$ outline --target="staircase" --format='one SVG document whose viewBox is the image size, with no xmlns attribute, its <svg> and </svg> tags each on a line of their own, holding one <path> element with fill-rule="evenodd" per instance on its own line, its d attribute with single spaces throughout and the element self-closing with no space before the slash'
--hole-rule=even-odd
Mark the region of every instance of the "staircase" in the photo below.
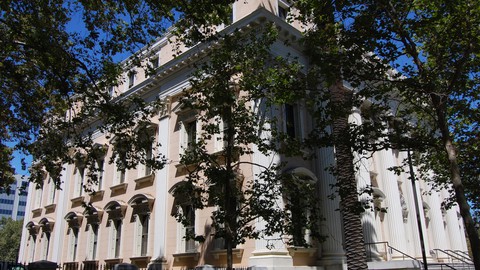
<svg viewBox="0 0 480 270">
<path fill-rule="evenodd" d="M 366 243 L 366 247 L 369 263 L 369 269 L 385 269 L 384 267 L 388 264 L 392 264 L 393 267 L 387 267 L 391 269 L 396 269 L 395 265 L 399 265 L 399 267 L 405 269 L 409 268 L 416 269 L 426 269 L 422 261 L 417 259 L 389 245 L 388 242 L 378 242 L 374 243 Z M 428 270 L 474 270 L 475 268 L 473 262 L 467 253 L 457 250 L 447 250 L 435 249 L 430 252 L 435 261 L 428 261 L 427 266 Z M 394 253 L 396 254 L 396 258 L 392 259 Z M 402 262 L 405 262 L 402 267 Z"/>
</svg>

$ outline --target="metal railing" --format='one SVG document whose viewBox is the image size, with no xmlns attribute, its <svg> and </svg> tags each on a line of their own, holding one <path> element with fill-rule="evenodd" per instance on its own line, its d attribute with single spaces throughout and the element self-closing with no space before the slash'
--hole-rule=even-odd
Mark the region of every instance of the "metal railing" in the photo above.
<svg viewBox="0 0 480 270">
<path fill-rule="evenodd" d="M 421 269 L 425 269 L 425 266 L 423 262 L 412 256 L 411 256 L 404 252 L 395 248 L 395 247 L 390 246 L 388 242 L 375 242 L 373 243 L 365 243 L 367 254 L 367 260 L 370 262 L 374 261 L 379 258 L 384 261 L 390 261 L 394 257 L 397 259 L 406 260 L 408 259 L 414 261 L 416 265 L 418 265 Z M 427 266 L 429 268 L 441 269 L 456 270 L 455 265 L 451 265 L 441 262 L 436 263 L 428 263 Z M 465 269 L 469 269 L 470 265 L 466 264 L 464 265 L 460 265 Z M 394 256 L 394 252 L 397 252 L 396 256 Z"/>
<path fill-rule="evenodd" d="M 468 263 L 473 264 L 473 261 L 468 253 L 464 251 L 458 250 L 449 250 L 454 253 L 458 256 L 462 258 Z"/>
<path fill-rule="evenodd" d="M 60 270 L 112 270 L 115 264 L 116 263 L 106 263 L 102 264 L 86 263 L 75 262 L 73 263 L 65 263 L 61 266 Z M 138 267 L 138 270 L 147 270 L 147 268 L 142 268 Z"/>
<path fill-rule="evenodd" d="M 448 250 L 434 249 L 435 254 L 437 258 L 441 258 L 440 254 L 444 254 L 448 260 L 449 264 L 451 264 L 453 267 L 465 269 L 473 269 L 474 267 L 473 263 L 470 258 L 451 250 Z"/>
</svg>

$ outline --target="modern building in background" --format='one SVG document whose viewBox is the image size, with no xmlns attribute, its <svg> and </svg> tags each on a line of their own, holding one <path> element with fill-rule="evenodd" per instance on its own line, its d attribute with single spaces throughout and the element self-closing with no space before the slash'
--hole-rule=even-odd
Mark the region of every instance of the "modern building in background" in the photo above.
<svg viewBox="0 0 480 270">
<path fill-rule="evenodd" d="M 187 49 L 178 58 L 172 58 L 174 47 L 166 36 L 154 45 L 155 55 L 148 59 L 157 70 L 156 74 L 147 77 L 143 69 L 126 70 L 124 83 L 112 89 L 112 95 L 136 95 L 146 100 L 162 98 L 167 108 L 153 118 L 148 129 L 161 146 L 158 150 L 170 161 L 162 170 L 154 171 L 144 165 L 128 171 L 108 162 L 115 147 L 115 139 L 109 138 L 100 132 L 94 133 L 95 143 L 104 150 L 104 156 L 98 159 L 98 166 L 104 170 L 98 177 L 99 183 L 91 188 L 97 191 L 88 195 L 82 188 L 88 174 L 81 162 L 65 165 L 61 181 L 61 190 L 57 190 L 47 175 L 42 189 L 29 186 L 30 199 L 27 208 L 19 260 L 26 263 L 39 260 L 53 261 L 73 269 L 133 262 L 140 267 L 155 265 L 174 270 L 189 269 L 205 265 L 226 266 L 226 249 L 214 239 L 209 217 L 213 209 L 195 210 L 173 192 L 186 176 L 188 170 L 178 162 L 182 151 L 201 129 L 193 113 L 184 111 L 178 101 L 184 90 L 189 88 L 189 78 L 193 70 L 191 63 L 207 58 L 203 44 Z M 406 173 L 396 174 L 387 168 L 401 165 L 407 156 L 406 152 L 387 148 L 364 158 L 357 174 L 358 188 L 373 186 L 371 198 L 377 210 L 363 213 L 362 222 L 371 269 L 400 269 L 417 267 L 422 255 L 415 212 L 414 191 Z M 287 162 L 287 169 L 300 179 L 317 184 L 318 200 L 324 219 L 321 230 L 327 237 L 322 243 L 311 242 L 311 248 L 295 247 L 274 239 L 250 239 L 234 248 L 234 267 L 256 267 L 268 269 L 345 269 L 345 252 L 338 198 L 330 199 L 335 179 L 325 168 L 334 162 L 334 149 L 317 149 L 315 159 L 286 158 L 279 155 L 265 156 L 256 150 L 241 168 L 244 179 L 252 179 L 258 172 L 249 163 L 268 165 L 274 163 Z M 422 229 L 429 262 L 448 262 L 447 250 L 467 251 L 463 222 L 456 207 L 442 211 L 441 202 L 450 195 L 445 191 L 421 192 L 429 189 L 428 184 L 420 178 L 417 188 Z M 308 64 L 300 46 L 288 46 L 286 40 L 292 41 L 302 36 L 298 26 L 285 20 L 288 9 L 287 1 L 275 0 L 236 1 L 233 5 L 233 21 L 231 25 L 218 28 L 228 34 L 238 29 L 250 29 L 267 22 L 275 23 L 281 34 L 278 41 L 272 47 L 272 55 L 296 55 L 303 64 Z M 296 136 L 304 136 L 313 123 L 301 106 L 294 106 L 295 114 L 286 113 L 287 108 L 279 108 L 277 118 L 294 125 Z M 189 226 L 178 223 L 173 215 L 179 210 L 191 217 Z M 192 231 L 205 237 L 205 242 L 201 243 L 185 239 L 185 235 Z M 361 123 L 363 117 L 357 112 L 351 115 L 351 122 Z M 83 203 L 89 203 L 94 207 L 86 212 Z M 256 220 L 256 227 L 265 227 L 264 221 Z M 212 142 L 212 153 L 220 146 Z"/>
<path fill-rule="evenodd" d="M 7 218 L 11 218 L 14 220 L 18 220 L 23 219 L 25 215 L 25 211 L 27 203 L 27 199 L 28 181 L 24 179 L 23 180 L 21 175 L 15 175 L 16 180 L 10 187 L 10 191 L 2 190 L 0 192 L 0 219 L 4 217 Z"/>
</svg>

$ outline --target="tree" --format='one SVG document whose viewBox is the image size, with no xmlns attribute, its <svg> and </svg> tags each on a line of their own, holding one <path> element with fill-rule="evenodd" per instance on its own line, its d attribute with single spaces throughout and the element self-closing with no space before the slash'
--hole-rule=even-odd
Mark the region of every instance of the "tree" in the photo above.
<svg viewBox="0 0 480 270">
<path fill-rule="evenodd" d="M 372 115 L 376 116 L 379 126 L 369 124 L 356 127 L 350 126 L 350 136 L 343 137 L 344 142 L 350 141 L 353 151 L 375 151 L 383 148 L 414 149 L 423 159 L 419 161 L 425 169 L 436 173 L 436 180 L 445 180 L 448 171 L 448 186 L 452 187 L 471 241 L 475 247 L 473 251 L 474 258 L 479 258 L 478 239 L 474 228 L 465 194 L 476 194 L 477 187 L 463 185 L 461 180 L 462 172 L 467 182 L 478 180 L 475 162 L 478 158 L 475 152 L 478 135 L 478 87 L 479 61 L 478 56 L 479 10 L 478 3 L 473 1 L 446 2 L 442 1 L 341 1 L 300 1 L 294 3 L 299 10 L 298 18 L 308 26 L 306 41 L 314 65 L 319 71 L 313 75 L 314 86 L 324 79 L 329 83 L 331 98 L 319 93 L 321 104 L 335 104 L 335 95 L 339 94 L 338 101 L 350 101 L 351 105 L 358 106 L 361 99 L 370 100 L 375 106 Z M 346 80 L 354 88 L 353 98 L 348 97 L 349 93 L 333 87 Z M 317 113 L 322 117 L 335 114 Z M 321 74 L 321 80 L 315 80 L 316 74 Z M 335 134 L 335 123 L 332 127 L 332 134 Z M 474 259 L 478 269 L 479 260 Z M 326 143 L 335 141 L 324 139 Z M 437 181 L 437 186 L 445 182 Z M 455 145 L 463 147 L 456 150 Z M 371 143 L 370 139 L 374 139 L 376 143 Z"/>
<path fill-rule="evenodd" d="M 23 220 L 15 220 L 8 218 L 3 217 L 0 221 L 0 249 L 2 250 L 2 254 L 0 256 L 0 261 L 8 261 L 12 262 L 17 261 L 18 252 L 19 252 L 22 230 Z"/>
<path fill-rule="evenodd" d="M 295 91 L 296 76 L 291 76 L 300 72 L 300 66 L 294 61 L 290 63 L 281 57 L 274 57 L 271 53 L 271 46 L 278 38 L 278 34 L 274 26 L 268 24 L 248 30 L 220 36 L 214 49 L 204 63 L 200 64 L 191 81 L 192 86 L 181 99 L 180 103 L 185 110 L 191 110 L 197 113 L 196 120 L 200 124 L 199 137 L 191 141 L 180 161 L 189 171 L 184 184 L 179 186 L 174 192 L 188 198 L 189 203 L 196 209 L 213 207 L 211 219 L 216 239 L 224 239 L 227 252 L 227 269 L 232 269 L 233 261 L 233 249 L 248 238 L 254 239 L 276 235 L 281 240 L 305 246 L 304 231 L 310 229 L 312 238 L 319 237 L 317 232 L 319 220 L 314 196 L 305 196 L 306 192 L 312 193 L 314 185 L 294 184 L 289 174 L 283 172 L 283 162 L 279 161 L 273 164 L 256 163 L 251 157 L 255 150 L 266 156 L 279 155 L 279 138 L 274 134 L 280 134 L 274 113 L 269 112 L 282 105 L 285 99 L 277 93 L 291 93 Z M 278 205 L 286 195 L 296 198 L 306 198 L 302 201 L 292 205 L 291 200 L 286 200 L 287 208 Z M 187 210 L 175 214 L 178 220 L 188 226 L 189 218 Z M 243 179 L 243 170 L 251 170 L 251 166 L 260 169 L 254 177 Z M 266 222 L 266 228 L 257 228 L 254 221 L 260 218 Z M 203 236 L 189 235 L 188 237 L 203 241 Z M 211 151 L 217 143 L 221 145 L 217 151 Z M 307 216 L 303 215 L 307 210 L 311 214 Z M 303 221 L 302 224 L 295 224 L 294 213 L 296 222 Z"/>
<path fill-rule="evenodd" d="M 375 65 L 376 61 L 370 62 L 365 46 L 355 46 L 354 40 L 356 36 L 348 34 L 350 25 L 346 22 L 356 17 L 355 1 L 300 1 L 293 1 L 294 6 L 299 12 L 293 17 L 305 24 L 306 28 L 304 41 L 306 53 L 309 57 L 311 64 L 307 78 L 307 89 L 310 93 L 310 108 L 315 119 L 316 126 L 306 143 L 313 147 L 335 147 L 335 164 L 332 164 L 337 183 L 332 193 L 340 198 L 340 210 L 343 223 L 344 241 L 348 269 L 368 269 L 367 259 L 360 216 L 365 210 L 366 205 L 359 201 L 359 196 L 362 191 L 357 191 L 356 168 L 354 154 L 388 147 L 388 145 L 372 144 L 371 142 L 379 139 L 384 125 L 372 126 L 358 126 L 350 123 L 348 119 L 355 108 L 360 108 L 363 100 L 371 98 L 368 95 L 372 86 L 366 82 L 385 71 L 384 65 Z M 384 106 L 374 106 L 374 113 L 382 113 L 389 108 Z M 345 81 L 351 86 L 348 90 Z M 375 131 L 376 135 L 372 136 Z"/>
<path fill-rule="evenodd" d="M 426 168 L 444 176 L 443 172 L 448 171 L 449 185 L 453 189 L 456 202 L 459 206 L 472 247 L 473 257 L 476 269 L 480 269 L 480 248 L 478 234 L 475 228 L 466 194 L 475 193 L 476 187 L 465 185 L 462 179 L 461 166 L 466 170 L 464 174 L 467 178 L 467 184 L 470 179 L 476 179 L 475 172 L 468 168 L 479 158 L 471 149 L 475 149 L 476 143 L 469 147 L 463 142 L 474 142 L 478 139 L 479 62 L 479 39 L 480 7 L 478 1 L 405 1 L 401 2 L 383 1 L 366 1 L 360 17 L 369 23 L 364 31 L 375 55 L 391 63 L 397 72 L 390 78 L 401 101 L 397 115 L 408 119 L 404 122 L 418 123 L 413 128 L 412 134 L 418 135 L 422 134 L 424 138 L 414 137 L 412 139 L 425 141 L 430 154 L 424 158 L 436 158 L 445 162 L 440 166 Z M 433 160 L 429 164 L 437 163 Z M 466 187 L 472 188 L 469 192 Z"/>
<path fill-rule="evenodd" d="M 146 108 L 146 103 L 136 97 L 122 98 L 111 98 L 109 87 L 119 85 L 126 78 L 120 77 L 126 68 L 141 67 L 151 72 L 152 68 L 143 60 L 149 47 L 177 19 L 190 23 L 191 33 L 197 33 L 203 24 L 217 24 L 228 21 L 224 15 L 229 10 L 228 5 L 234 0 L 222 1 L 127 1 L 104 2 L 66 1 L 57 0 L 52 2 L 36 1 L 3 1 L 0 5 L 1 62 L 0 67 L 1 103 L 0 162 L 0 174 L 6 187 L 13 181 L 14 169 L 10 163 L 14 151 L 21 151 L 28 155 L 32 155 L 37 164 L 31 168 L 30 181 L 41 182 L 44 174 L 41 170 L 47 171 L 54 180 L 59 182 L 62 164 L 74 163 L 72 151 L 91 157 L 95 150 L 92 144 L 91 131 L 97 129 L 113 136 L 131 134 L 132 127 L 139 119 L 155 112 Z M 138 146 L 133 145 L 135 140 L 125 138 L 126 150 L 130 152 L 128 166 L 133 166 L 142 161 Z M 158 156 L 158 161 L 150 164 L 153 168 L 162 168 L 164 161 Z M 85 165 L 95 173 L 93 158 L 87 158 Z M 158 101 L 147 104 L 155 109 L 162 105 Z M 116 59 L 130 53 L 128 60 L 120 62 Z"/>
</svg>

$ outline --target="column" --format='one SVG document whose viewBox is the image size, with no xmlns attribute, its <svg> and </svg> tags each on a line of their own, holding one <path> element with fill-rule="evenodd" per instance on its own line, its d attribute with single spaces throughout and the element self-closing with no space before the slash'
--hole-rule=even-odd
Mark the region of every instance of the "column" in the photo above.
<svg viewBox="0 0 480 270">
<path fill-rule="evenodd" d="M 249 266 L 255 268 L 270 269 L 272 270 L 281 267 L 293 268 L 293 260 L 288 251 L 285 245 L 281 239 L 280 235 L 274 235 L 267 238 L 255 239 L 255 249 L 249 259 Z M 281 160 L 278 154 L 272 152 L 267 155 L 259 151 L 257 146 L 254 144 L 252 159 L 253 164 L 257 164 L 268 168 L 280 164 Z M 261 100 L 254 103 L 254 110 L 257 114 L 266 118 L 272 117 L 268 114 L 273 114 L 276 112 L 268 112 Z M 255 226 L 257 230 L 260 231 L 265 228 L 266 222 L 261 219 L 257 219 Z M 261 173 L 263 169 L 259 166 L 253 165 L 252 167 L 253 177 Z M 270 133 L 264 130 L 258 135 L 264 138 L 270 138 Z M 281 198 L 278 198 L 278 204 L 280 208 L 282 204 Z M 268 130 L 268 125 L 264 128 Z"/>
<path fill-rule="evenodd" d="M 155 173 L 155 194 L 156 200 L 154 212 L 154 222 L 155 226 L 154 235 L 154 243 L 152 261 L 150 264 L 149 269 L 165 269 L 165 260 L 166 238 L 167 230 L 166 226 L 168 213 L 167 214 L 168 184 L 168 163 L 163 168 Z M 168 156 L 169 147 L 169 137 L 171 133 L 169 126 L 169 116 L 165 114 L 159 121 L 157 134 L 157 141 L 160 145 L 157 154 L 162 154 Z"/>
<path fill-rule="evenodd" d="M 449 249 L 454 250 L 463 250 L 464 245 L 462 243 L 462 234 L 464 234 L 464 231 L 461 231 L 460 228 L 459 222 L 460 222 L 458 214 L 457 215 L 458 210 L 458 206 L 456 204 L 446 211 L 446 217 L 445 215 L 447 225 L 446 227 L 448 233 L 450 237 L 450 245 Z M 446 189 L 442 190 L 442 194 L 444 198 L 448 198 L 450 195 Z"/>
<path fill-rule="evenodd" d="M 432 235 L 433 245 L 432 249 L 441 249 L 443 250 L 448 249 L 448 238 L 445 230 L 443 217 L 441 209 L 441 204 L 440 195 L 437 191 L 433 190 L 432 191 L 431 195 L 426 196 L 426 199 L 430 207 L 428 211 L 430 218 L 430 227 Z M 442 253 L 436 254 L 440 256 L 446 257 L 446 254 Z M 436 259 L 446 259 L 448 258 L 442 258 Z"/>
<path fill-rule="evenodd" d="M 346 264 L 346 259 L 343 244 L 344 240 L 343 238 L 342 221 L 339 209 L 339 197 L 331 186 L 336 183 L 336 179 L 328 170 L 331 166 L 335 165 L 334 152 L 334 148 L 324 148 L 317 150 L 317 164 L 316 164 L 319 186 L 319 193 L 320 209 L 322 216 L 325 220 L 323 225 L 321 228 L 321 233 L 327 237 L 325 241 L 321 243 L 321 255 L 319 263 L 324 266 L 326 270 L 333 269 L 342 269 Z M 332 194 L 336 197 L 332 199 L 330 198 Z"/>
<path fill-rule="evenodd" d="M 405 232 L 403 218 L 403 212 L 398 185 L 397 177 L 389 168 L 396 166 L 391 148 L 386 150 L 382 150 L 376 153 L 375 166 L 384 191 L 386 196 L 385 202 L 385 206 L 387 209 L 385 216 L 388 229 L 388 238 L 389 245 L 403 252 L 407 252 L 407 245 L 405 237 Z M 402 259 L 402 255 L 397 252 L 393 252 L 392 259 Z"/>
<path fill-rule="evenodd" d="M 359 200 L 365 203 L 371 208 L 367 209 L 361 216 L 362 228 L 363 226 L 364 240 L 366 245 L 367 257 L 370 261 L 380 261 L 381 257 L 378 251 L 378 246 L 373 243 L 378 243 L 377 230 L 375 222 L 375 217 L 373 201 L 373 195 L 364 191 L 366 189 L 372 187 L 370 175 L 370 163 L 371 159 L 367 158 L 367 155 L 363 155 L 358 153 L 354 153 L 356 169 L 357 188 L 360 193 Z M 359 111 L 355 111 L 349 118 L 349 122 L 359 125 L 362 125 L 362 119 Z"/>
<path fill-rule="evenodd" d="M 407 249 L 408 251 L 413 250 L 413 252 L 406 253 L 416 258 L 422 259 L 422 253 L 420 241 L 420 235 L 418 225 L 417 214 L 416 210 L 413 186 L 411 178 L 410 169 L 407 162 L 406 171 L 401 173 L 401 178 L 403 182 L 403 186 L 405 189 L 405 197 L 409 213 L 408 216 L 408 227 L 410 228 L 411 236 L 408 243 L 409 247 Z M 420 179 L 415 176 L 415 192 L 417 196 L 419 213 L 418 216 L 420 220 L 422 233 L 423 233 L 424 246 L 427 258 L 431 257 L 429 251 L 429 236 L 426 223 L 426 214 L 424 210 L 423 203 Z M 408 156 L 407 152 L 399 152 L 398 164 L 401 164 L 406 161 L 408 162 Z M 416 171 L 414 170 L 414 175 L 416 175 Z"/>
</svg>

